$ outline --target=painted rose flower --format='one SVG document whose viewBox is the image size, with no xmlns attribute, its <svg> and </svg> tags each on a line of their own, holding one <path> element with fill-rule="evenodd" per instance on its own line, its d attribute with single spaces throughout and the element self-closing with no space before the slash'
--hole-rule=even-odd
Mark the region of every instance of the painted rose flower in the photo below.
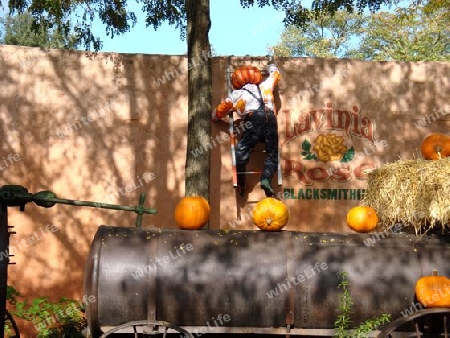
<svg viewBox="0 0 450 338">
<path fill-rule="evenodd" d="M 314 142 L 314 150 L 317 154 L 318 160 L 326 162 L 329 161 L 340 160 L 346 152 L 347 148 L 344 143 L 344 137 L 340 136 L 331 133 L 329 134 L 322 134 L 318 135 Z"/>
</svg>

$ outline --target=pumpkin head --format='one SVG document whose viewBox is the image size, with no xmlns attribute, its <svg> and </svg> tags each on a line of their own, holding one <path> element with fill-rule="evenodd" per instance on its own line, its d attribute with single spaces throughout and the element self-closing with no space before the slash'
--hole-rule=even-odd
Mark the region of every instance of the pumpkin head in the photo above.
<svg viewBox="0 0 450 338">
<path fill-rule="evenodd" d="M 175 209 L 175 220 L 177 224 L 181 229 L 192 230 L 196 230 L 200 229 L 208 222 L 210 214 L 210 207 L 208 201 L 204 198 L 200 196 L 189 196 L 181 199 L 177 205 Z"/>
<path fill-rule="evenodd" d="M 269 231 L 278 231 L 282 229 L 287 223 L 289 218 L 289 213 L 287 208 L 282 202 L 277 199 L 271 197 L 267 197 L 257 203 L 254 207 L 252 216 L 253 222 L 260 230 Z"/>
<path fill-rule="evenodd" d="M 435 160 L 450 156 L 450 137 L 444 134 L 440 133 L 433 133 L 428 136 L 422 141 L 421 146 L 421 152 L 424 158 L 428 160 Z"/>
<path fill-rule="evenodd" d="M 420 278 L 416 283 L 415 289 L 417 300 L 423 305 L 428 308 L 433 308 L 450 307 L 450 279 L 444 276 L 433 276 L 425 276 Z"/>
<path fill-rule="evenodd" d="M 366 233 L 371 231 L 375 229 L 378 223 L 378 217 L 374 209 L 368 206 L 356 206 L 351 209 L 347 214 L 347 225 L 354 231 L 362 233 Z"/>
<path fill-rule="evenodd" d="M 236 71 L 232 73 L 231 77 L 231 81 L 234 89 L 238 89 L 242 88 L 245 84 L 249 83 L 254 84 L 260 84 L 262 80 L 262 76 L 260 71 L 257 67 L 249 66 L 240 66 Z"/>
</svg>

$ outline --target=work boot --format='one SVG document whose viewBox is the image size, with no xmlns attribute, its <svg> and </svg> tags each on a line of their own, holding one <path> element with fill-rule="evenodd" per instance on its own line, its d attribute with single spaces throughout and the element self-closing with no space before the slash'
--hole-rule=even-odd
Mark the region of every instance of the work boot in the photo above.
<svg viewBox="0 0 450 338">
<path fill-rule="evenodd" d="M 275 196 L 275 194 L 273 188 L 272 188 L 270 183 L 268 179 L 262 179 L 261 182 L 261 188 L 264 190 L 266 197 L 271 197 Z"/>
</svg>

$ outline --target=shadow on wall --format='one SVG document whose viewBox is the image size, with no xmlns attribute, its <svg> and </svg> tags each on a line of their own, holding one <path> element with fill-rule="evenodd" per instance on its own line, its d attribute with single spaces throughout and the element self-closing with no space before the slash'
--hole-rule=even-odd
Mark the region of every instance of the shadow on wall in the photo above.
<svg viewBox="0 0 450 338">
<path fill-rule="evenodd" d="M 22 185 L 33 193 L 43 190 L 53 190 L 58 197 L 125 205 L 137 205 L 140 193 L 147 193 L 146 207 L 158 209 L 159 215 L 144 215 L 143 226 L 174 227 L 173 208 L 184 192 L 184 163 L 186 147 L 186 138 L 171 135 L 185 135 L 187 114 L 179 113 L 187 110 L 187 97 L 186 74 L 180 73 L 169 79 L 166 73 L 182 66 L 187 60 L 183 57 L 167 57 L 162 62 L 159 56 L 89 53 L 51 50 L 46 51 L 36 48 L 0 46 L 0 128 L 2 167 L 0 173 L 1 185 L 11 184 Z M 45 295 L 57 301 L 61 296 L 82 299 L 84 265 L 89 245 L 99 225 L 103 224 L 127 226 L 135 226 L 135 214 L 128 212 L 59 205 L 46 210 L 29 203 L 23 212 L 10 207 L 9 220 L 17 234 L 10 237 L 10 252 L 16 265 L 9 266 L 9 283 L 29 299 Z M 56 230 L 51 232 L 45 230 L 52 224 Z M 165 81 L 155 81 L 166 76 Z"/>
</svg>

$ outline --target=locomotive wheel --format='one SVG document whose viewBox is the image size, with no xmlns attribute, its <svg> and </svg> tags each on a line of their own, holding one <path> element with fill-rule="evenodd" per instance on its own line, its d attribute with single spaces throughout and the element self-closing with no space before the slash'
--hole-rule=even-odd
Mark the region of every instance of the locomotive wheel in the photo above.
<svg viewBox="0 0 450 338">
<path fill-rule="evenodd" d="M 163 338 L 167 338 L 168 330 L 171 329 L 183 334 L 185 338 L 194 338 L 194 336 L 190 333 L 184 329 L 176 325 L 167 322 L 161 321 L 141 320 L 143 321 L 134 321 L 123 324 L 116 327 L 102 334 L 100 338 L 104 338 L 108 337 L 112 334 L 125 329 L 129 328 L 133 328 L 134 337 L 143 337 L 152 336 L 154 337 L 160 333 L 160 327 L 164 328 L 163 334 Z M 138 332 L 139 327 L 142 329 Z"/>
<path fill-rule="evenodd" d="M 405 317 L 401 317 L 388 324 L 380 333 L 376 338 L 417 337 L 441 337 L 450 338 L 450 308 L 434 308 L 432 309 L 425 309 L 419 310 L 412 314 Z"/>
<path fill-rule="evenodd" d="M 8 321 L 10 322 L 12 327 L 14 331 L 14 335 L 12 336 L 8 336 L 11 338 L 20 338 L 20 333 L 16 323 L 13 318 L 11 314 L 6 310 L 5 315 L 5 322 Z"/>
</svg>

